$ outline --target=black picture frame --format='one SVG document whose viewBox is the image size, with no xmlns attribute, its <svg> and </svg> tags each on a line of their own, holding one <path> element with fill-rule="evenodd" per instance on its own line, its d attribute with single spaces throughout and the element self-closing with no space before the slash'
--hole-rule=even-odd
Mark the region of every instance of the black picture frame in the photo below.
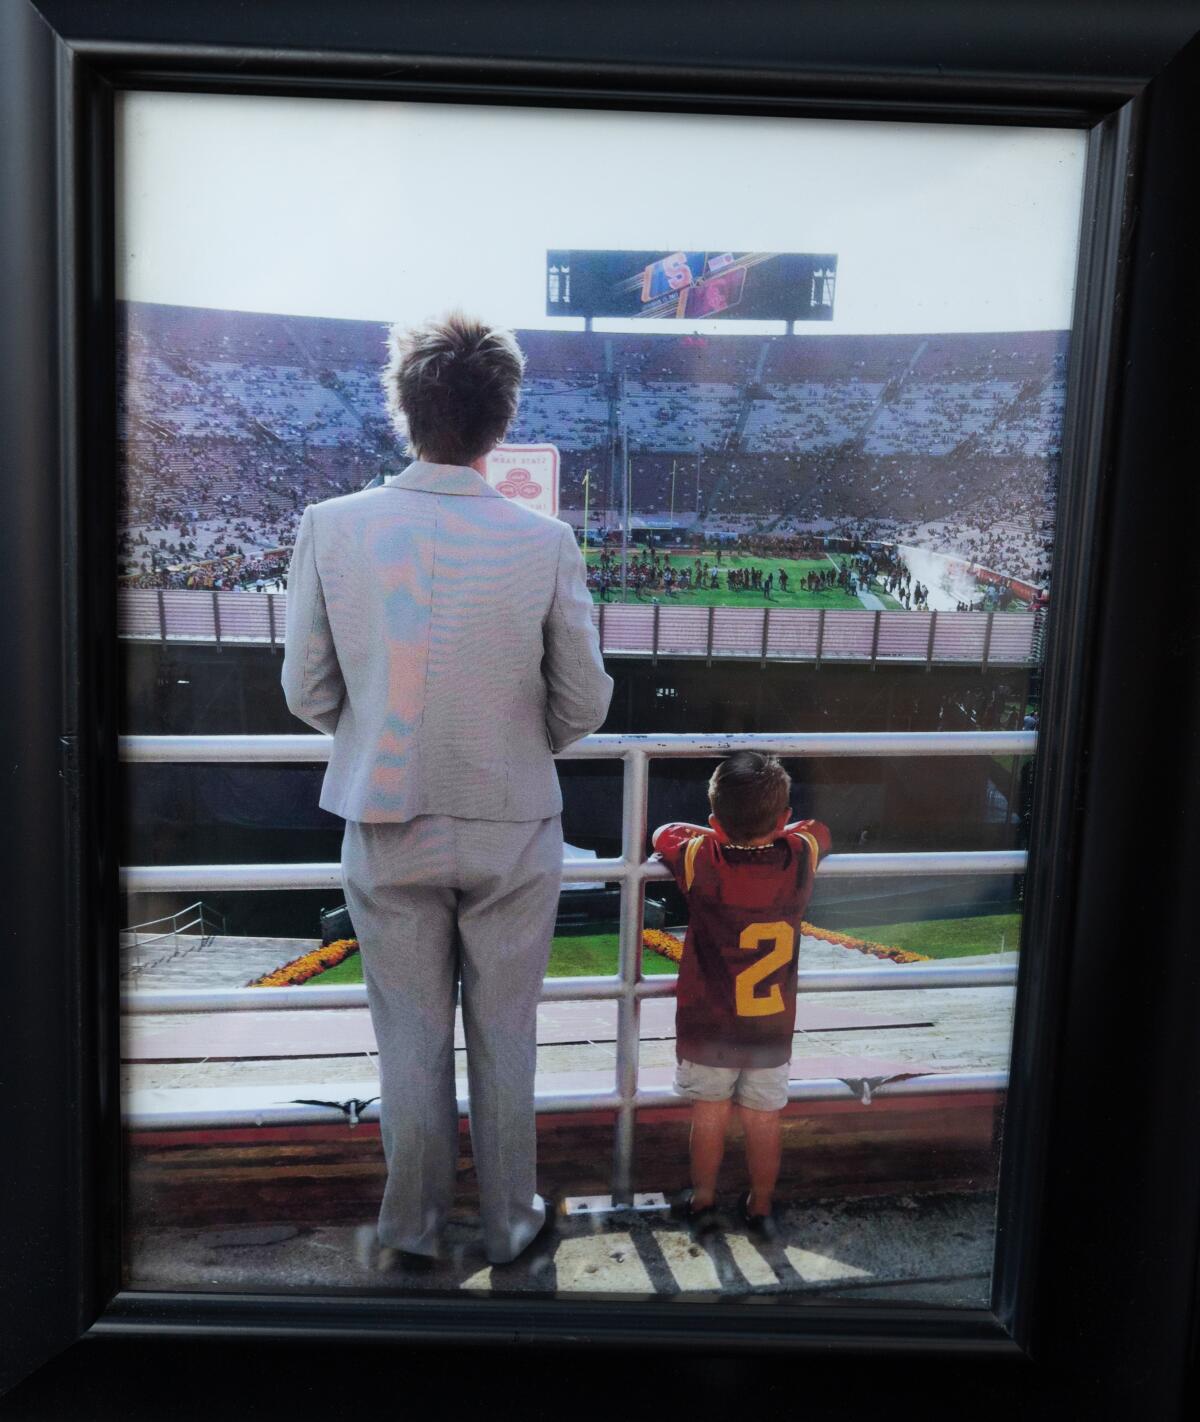
<svg viewBox="0 0 1200 1422">
<path fill-rule="evenodd" d="M 1082 36 L 1067 4 L 963 6 L 747 4 L 719 47 L 696 33 L 693 8 L 618 5 L 587 27 L 550 5 L 209 5 L 8 0 L 0 14 L 0 245 L 13 281 L 0 340 L 0 447 L 11 456 L 2 487 L 3 662 L 10 671 L 9 813 L 17 830 L 4 843 L 9 982 L 4 1007 L 5 1177 L 5 1329 L 3 1388 L 86 1335 L 90 1368 L 139 1346 L 323 1340 L 326 1346 L 392 1342 L 411 1358 L 439 1344 L 469 1344 L 488 1356 L 516 1341 L 540 1358 L 585 1344 L 611 1361 L 656 1352 L 802 1362 L 818 1388 L 842 1377 L 842 1416 L 910 1396 L 939 1417 L 945 1380 L 970 1389 L 976 1414 L 1181 1416 L 1194 1358 L 1200 1180 L 1197 956 L 1190 948 L 1187 886 L 1200 848 L 1189 804 L 1195 779 L 1196 633 L 1184 599 L 1139 604 L 1115 570 L 1132 548 L 1163 578 L 1183 577 L 1195 520 L 1195 482 L 1177 490 L 1167 472 L 1200 467 L 1191 393 L 1197 385 L 1200 307 L 1188 248 L 1198 206 L 1189 162 L 1200 134 L 1200 12 L 1182 5 L 1092 7 Z M 595 1302 L 121 1294 L 118 1286 L 121 1183 L 116 966 L 118 813 L 113 320 L 113 93 L 138 88 L 1074 126 L 1090 130 L 1087 210 L 1073 340 L 1059 533 L 1026 898 L 1028 935 L 1045 948 L 1021 968 L 1003 1162 L 993 1307 L 986 1311 L 806 1304 L 802 1311 Z"/>
</svg>

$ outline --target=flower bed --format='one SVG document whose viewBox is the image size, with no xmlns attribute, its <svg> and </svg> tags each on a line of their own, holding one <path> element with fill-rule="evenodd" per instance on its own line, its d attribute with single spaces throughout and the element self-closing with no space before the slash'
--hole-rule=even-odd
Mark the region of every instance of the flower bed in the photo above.
<svg viewBox="0 0 1200 1422">
<path fill-rule="evenodd" d="M 643 929 L 643 950 L 648 949 L 677 964 L 682 960 L 683 942 L 668 932 L 654 929 Z"/>
<path fill-rule="evenodd" d="M 252 987 L 293 986 L 303 984 L 343 961 L 358 950 L 357 939 L 338 940 L 302 955 L 248 984 Z M 801 927 L 802 935 L 848 948 L 879 958 L 903 964 L 930 960 L 926 955 L 820 928 L 804 921 Z M 677 964 L 681 961 L 683 942 L 671 933 L 655 929 L 643 929 L 643 950 L 652 952 Z"/>
<path fill-rule="evenodd" d="M 300 985 L 340 963 L 352 954 L 358 952 L 358 941 L 352 938 L 334 941 L 300 956 L 248 984 L 249 987 L 271 987 Z"/>
<path fill-rule="evenodd" d="M 912 951 L 819 928 L 806 922 L 802 924 L 802 935 L 850 948 L 878 958 L 890 960 L 900 964 L 927 961 L 931 961 L 929 956 Z"/>
<path fill-rule="evenodd" d="M 819 928 L 807 922 L 801 924 L 801 935 L 832 943 L 879 958 L 903 964 L 929 960 L 928 956 L 896 947 Z M 681 962 L 683 943 L 672 934 L 657 930 L 648 929 L 643 931 L 643 946 L 676 963 Z"/>
</svg>

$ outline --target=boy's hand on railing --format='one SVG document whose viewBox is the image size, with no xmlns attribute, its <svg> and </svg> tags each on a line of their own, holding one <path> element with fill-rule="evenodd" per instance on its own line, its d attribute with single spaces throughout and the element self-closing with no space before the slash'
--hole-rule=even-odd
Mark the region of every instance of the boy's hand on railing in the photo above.
<svg viewBox="0 0 1200 1422">
<path fill-rule="evenodd" d="M 789 823 L 785 827 L 785 833 L 790 835 L 799 834 L 814 842 L 817 848 L 817 862 L 819 863 L 831 852 L 832 846 L 831 834 L 827 826 L 820 821 L 810 818 Z"/>
<path fill-rule="evenodd" d="M 669 831 L 686 831 L 689 837 L 698 833 L 711 834 L 711 830 L 708 826 L 684 822 L 673 821 L 662 824 L 652 832 L 650 837 L 652 846 L 657 850 L 659 838 Z"/>
</svg>

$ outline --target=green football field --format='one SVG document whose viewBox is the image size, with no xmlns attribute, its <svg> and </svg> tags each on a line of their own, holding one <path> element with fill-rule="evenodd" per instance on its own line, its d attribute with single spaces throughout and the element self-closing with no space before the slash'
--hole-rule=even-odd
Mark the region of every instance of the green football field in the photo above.
<svg viewBox="0 0 1200 1422">
<path fill-rule="evenodd" d="M 668 593 L 662 589 L 644 590 L 641 598 L 630 588 L 625 596 L 628 602 L 650 604 L 656 597 L 662 605 L 696 606 L 762 607 L 804 609 L 863 610 L 864 605 L 857 595 L 851 596 L 838 587 L 810 593 L 801 584 L 811 570 L 828 570 L 837 565 L 826 559 L 778 559 L 732 556 L 723 553 L 720 564 L 716 565 L 711 554 L 704 556 L 704 561 L 720 573 L 721 588 Z M 764 576 L 775 572 L 775 584 L 768 600 L 760 590 L 732 591 L 728 589 L 726 574 L 731 567 L 740 570 L 759 568 Z M 886 609 L 898 609 L 903 606 L 877 583 L 868 588 Z M 670 555 L 670 566 L 675 570 L 694 569 L 694 557 Z M 600 550 L 588 549 L 586 555 L 589 565 L 598 565 Z M 779 569 L 787 573 L 789 586 L 786 593 L 781 590 Z M 608 602 L 621 602 L 621 590 L 610 588 Z M 598 591 L 592 590 L 593 601 L 600 602 Z"/>
<path fill-rule="evenodd" d="M 945 959 L 1015 950 L 1019 947 L 1020 915 L 1014 913 L 952 919 L 929 920 L 839 929 L 849 935 L 919 952 L 932 959 Z M 612 974 L 618 972 L 619 940 L 616 932 L 555 936 L 547 976 L 562 977 Z M 361 959 L 356 952 L 335 967 L 309 980 L 312 984 L 362 983 Z M 649 951 L 643 955 L 643 972 L 647 975 L 669 975 L 678 971 L 672 962 Z"/>
<path fill-rule="evenodd" d="M 1019 912 L 952 919 L 942 919 L 851 927 L 837 930 L 849 935 L 921 953 L 932 959 L 944 959 L 1019 950 L 1021 919 Z"/>
<path fill-rule="evenodd" d="M 618 972 L 619 938 L 616 932 L 556 936 L 553 940 L 548 976 L 555 977 L 606 975 Z M 339 964 L 308 980 L 314 984 L 325 985 L 359 983 L 363 981 L 360 955 L 356 951 Z M 643 958 L 645 975 L 673 975 L 677 970 L 674 963 L 656 954 L 646 953 Z"/>
</svg>

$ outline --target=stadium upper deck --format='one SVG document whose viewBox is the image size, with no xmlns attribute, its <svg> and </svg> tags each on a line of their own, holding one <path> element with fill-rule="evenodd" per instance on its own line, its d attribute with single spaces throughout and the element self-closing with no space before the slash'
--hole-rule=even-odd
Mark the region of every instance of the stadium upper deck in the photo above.
<svg viewBox="0 0 1200 1422">
<path fill-rule="evenodd" d="M 621 469 L 627 454 L 631 510 L 638 515 L 670 512 L 715 526 L 787 527 L 843 520 L 898 528 L 933 547 L 1002 554 L 1012 575 L 1031 578 L 1047 561 L 1065 388 L 1066 333 L 839 336 L 719 336 L 520 331 L 529 374 L 512 442 L 556 444 L 562 453 L 560 507 L 582 509 L 584 472 L 592 471 L 592 511 L 611 522 L 622 502 Z M 385 359 L 386 326 L 372 323 L 133 304 L 123 307 L 120 431 L 125 483 L 122 571 L 146 571 L 152 548 L 176 562 L 288 546 L 305 504 L 356 488 L 404 462 L 386 418 L 377 372 Z"/>
</svg>

